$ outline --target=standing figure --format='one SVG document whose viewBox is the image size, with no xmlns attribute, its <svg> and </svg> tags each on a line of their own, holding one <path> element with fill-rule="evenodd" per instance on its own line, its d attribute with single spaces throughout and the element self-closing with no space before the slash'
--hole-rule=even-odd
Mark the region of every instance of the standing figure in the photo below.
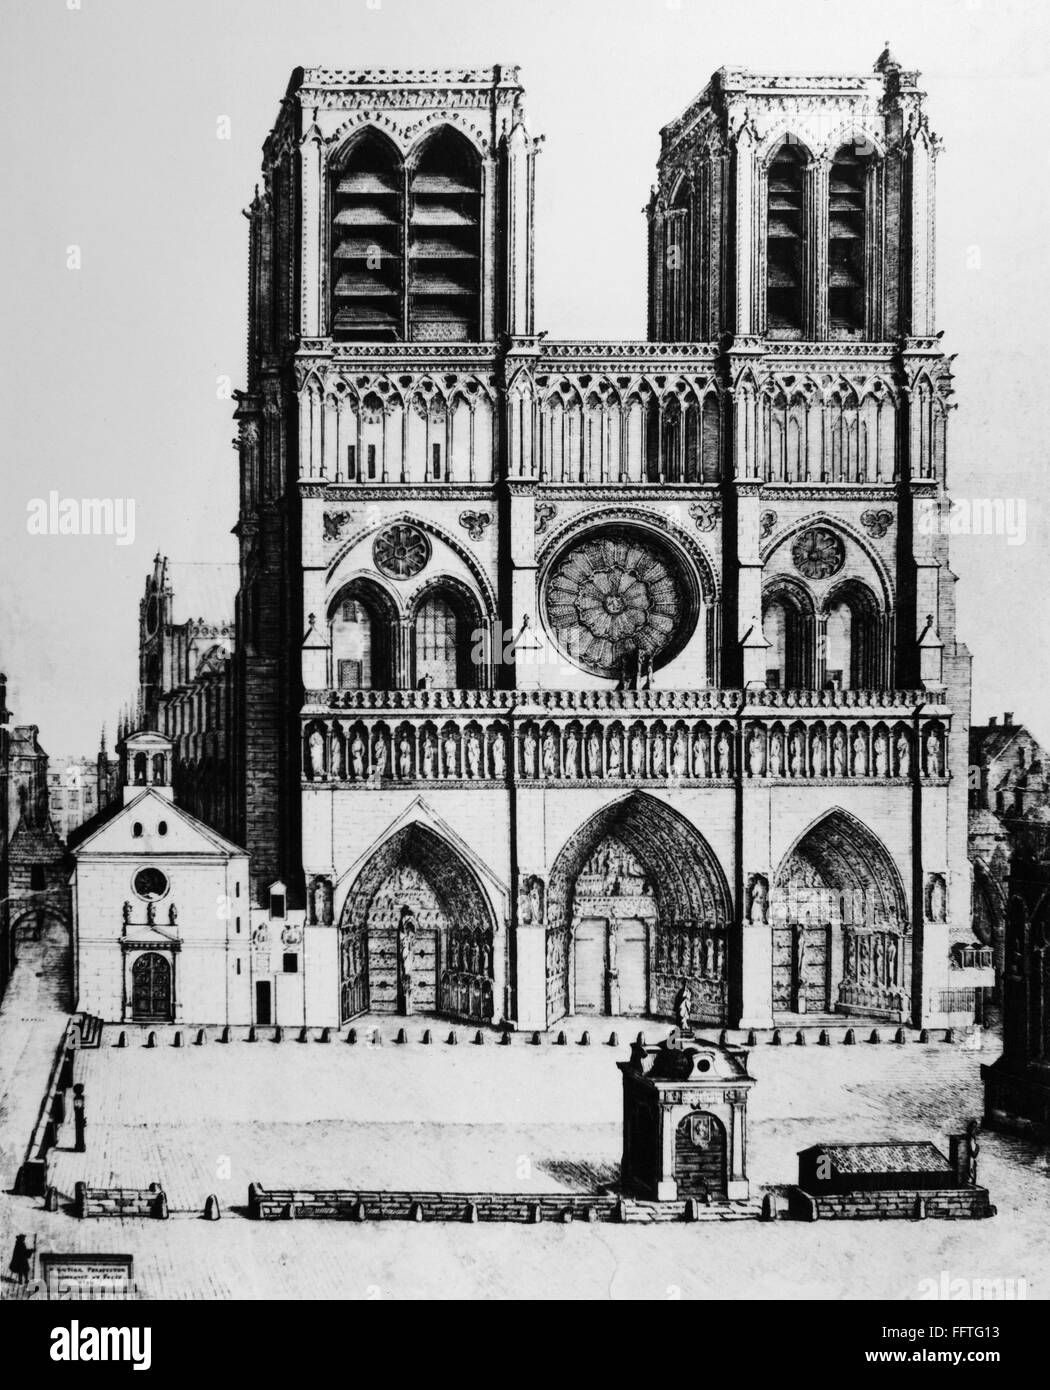
<svg viewBox="0 0 1050 1390">
<path fill-rule="evenodd" d="M 619 778 L 622 774 L 622 759 L 620 737 L 619 733 L 613 733 L 609 741 L 608 774 L 610 778 Z"/>
<path fill-rule="evenodd" d="M 636 729 L 631 737 L 631 775 L 639 777 L 644 776 L 644 741 L 641 731 Z"/>
<path fill-rule="evenodd" d="M 412 747 L 407 732 L 403 732 L 399 741 L 399 774 L 402 779 L 407 780 L 412 777 Z"/>
<path fill-rule="evenodd" d="M 883 778 L 889 776 L 887 739 L 884 732 L 880 730 L 876 736 L 874 747 L 874 771 L 876 777 Z"/>
<path fill-rule="evenodd" d="M 677 992 L 674 1003 L 674 1012 L 680 1033 L 684 1036 L 690 1032 L 690 1017 L 692 1005 L 692 991 L 687 981 Z"/>
<path fill-rule="evenodd" d="M 333 777 L 340 780 L 345 779 L 345 742 L 341 733 L 337 730 L 333 735 L 331 742 L 331 765 Z"/>
<path fill-rule="evenodd" d="M 804 747 L 802 737 L 798 732 L 791 735 L 790 744 L 790 768 L 791 776 L 796 778 L 804 776 Z"/>
<path fill-rule="evenodd" d="M 315 728 L 310 734 L 308 742 L 309 751 L 310 773 L 312 780 L 319 780 L 324 778 L 325 764 L 324 738 L 321 732 Z"/>
<path fill-rule="evenodd" d="M 899 733 L 896 743 L 897 765 L 897 777 L 905 778 L 910 775 L 910 746 L 908 738 L 903 730 Z"/>
<path fill-rule="evenodd" d="M 592 730 L 588 737 L 587 744 L 587 776 L 593 780 L 601 777 L 601 743 L 598 733 Z"/>
<path fill-rule="evenodd" d="M 731 777 L 731 747 L 726 731 L 722 730 L 717 741 L 717 764 L 716 775 L 721 778 Z"/>
<path fill-rule="evenodd" d="M 406 905 L 401 908 L 397 931 L 398 971 L 399 975 L 400 1012 L 405 1015 L 412 1013 L 412 956 L 416 923 L 412 909 Z"/>
<path fill-rule="evenodd" d="M 763 771 L 763 740 L 759 731 L 755 729 L 751 732 L 748 742 L 748 771 L 751 776 L 761 776 Z"/>
<path fill-rule="evenodd" d="M 694 742 L 694 775 L 700 779 L 706 779 L 709 774 L 709 747 L 706 733 L 702 730 L 697 733 Z"/>
<path fill-rule="evenodd" d="M 688 775 L 688 748 L 686 736 L 682 729 L 677 729 L 673 744 L 673 772 L 676 777 L 683 778 Z"/>
<path fill-rule="evenodd" d="M 9 1269 L 17 1286 L 24 1286 L 28 1283 L 31 1267 L 31 1257 L 25 1234 L 18 1234 L 16 1238 L 13 1252 L 9 1265 Z"/>
<path fill-rule="evenodd" d="M 386 775 L 387 761 L 387 746 L 385 738 L 379 733 L 373 747 L 373 774 L 377 779 L 381 779 Z"/>
<path fill-rule="evenodd" d="M 778 730 L 771 735 L 769 754 L 769 773 L 771 777 L 780 777 L 782 772 L 782 761 L 783 757 L 782 746 L 782 736 Z"/>
<path fill-rule="evenodd" d="M 467 758 L 469 774 L 472 779 L 478 779 L 481 775 L 481 750 L 480 741 L 476 733 L 472 729 L 467 736 Z"/>
<path fill-rule="evenodd" d="M 458 747 L 455 733 L 450 729 L 445 735 L 443 743 L 445 777 L 454 778 L 458 775 Z"/>
<path fill-rule="evenodd" d="M 571 779 L 577 777 L 579 743 L 579 739 L 575 730 L 570 728 L 566 735 L 565 748 L 565 763 L 564 772 L 566 777 Z"/>
<path fill-rule="evenodd" d="M 365 746 L 359 731 L 356 731 L 351 746 L 351 759 L 353 774 L 356 779 L 363 779 L 365 775 Z"/>
<path fill-rule="evenodd" d="M 432 733 L 428 731 L 424 733 L 422 756 L 422 772 L 424 779 L 430 780 L 434 777 L 435 749 L 435 741 Z"/>
<path fill-rule="evenodd" d="M 832 757 L 833 777 L 846 777 L 846 739 L 843 731 L 840 727 L 835 733 L 832 745 Z"/>
<path fill-rule="evenodd" d="M 655 777 L 662 777 L 664 770 L 664 761 L 665 749 L 663 736 L 659 733 L 655 733 L 652 738 L 651 751 L 651 775 Z"/>
<path fill-rule="evenodd" d="M 821 778 L 827 776 L 826 748 L 825 737 L 822 729 L 817 729 L 813 736 L 813 776 Z"/>
<path fill-rule="evenodd" d="M 530 725 L 525 732 L 523 742 L 523 775 L 528 778 L 536 778 L 537 737 L 535 729 Z"/>
<path fill-rule="evenodd" d="M 768 889 L 765 877 L 760 875 L 756 875 L 751 886 L 751 897 L 749 915 L 749 920 L 754 924 L 759 924 L 765 922 L 767 909 L 768 895 Z"/>
<path fill-rule="evenodd" d="M 859 777 L 866 776 L 868 772 L 868 753 L 866 741 L 860 727 L 858 727 L 852 740 L 853 756 L 853 775 Z"/>
<path fill-rule="evenodd" d="M 493 736 L 491 748 L 491 756 L 493 777 L 498 780 L 504 779 L 505 771 L 505 746 L 502 732 L 496 731 Z"/>
<path fill-rule="evenodd" d="M 936 730 L 929 730 L 926 741 L 926 773 L 928 777 L 939 777 L 943 776 L 942 747 L 940 735 Z"/>
<path fill-rule="evenodd" d="M 554 733 L 549 728 L 545 733 L 543 739 L 543 770 L 544 776 L 552 778 L 557 775 L 557 753 Z"/>
</svg>

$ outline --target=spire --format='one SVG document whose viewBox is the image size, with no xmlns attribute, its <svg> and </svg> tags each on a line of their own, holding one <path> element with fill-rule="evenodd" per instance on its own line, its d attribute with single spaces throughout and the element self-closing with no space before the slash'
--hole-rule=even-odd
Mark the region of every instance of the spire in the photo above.
<svg viewBox="0 0 1050 1390">
<path fill-rule="evenodd" d="M 889 44 L 889 40 L 886 40 L 884 49 L 878 58 L 874 66 L 874 71 L 881 74 L 884 74 L 892 70 L 897 71 L 901 70 L 901 65 L 891 52 Z"/>
</svg>

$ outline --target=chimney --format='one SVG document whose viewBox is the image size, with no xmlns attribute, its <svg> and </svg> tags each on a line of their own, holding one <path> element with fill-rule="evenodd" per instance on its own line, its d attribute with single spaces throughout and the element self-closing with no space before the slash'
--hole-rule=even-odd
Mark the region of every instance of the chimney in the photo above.
<svg viewBox="0 0 1050 1390">
<path fill-rule="evenodd" d="M 1003 723 L 1004 727 L 1011 727 L 1013 724 L 1013 712 L 1004 712 L 1003 719 Z"/>
</svg>

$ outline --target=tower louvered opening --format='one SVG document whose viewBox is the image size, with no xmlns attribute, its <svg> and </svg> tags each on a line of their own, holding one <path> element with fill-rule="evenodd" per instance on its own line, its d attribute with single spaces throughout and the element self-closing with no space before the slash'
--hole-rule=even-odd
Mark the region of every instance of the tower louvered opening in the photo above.
<svg viewBox="0 0 1050 1390">
<path fill-rule="evenodd" d="M 834 338 L 859 338 L 865 334 L 865 277 L 866 185 L 869 161 L 857 153 L 853 146 L 845 146 L 836 156 L 831 169 L 829 195 L 828 304 L 830 335 Z"/>
<path fill-rule="evenodd" d="M 368 133 L 352 148 L 342 168 L 335 173 L 332 183 L 331 271 L 333 336 L 369 340 L 401 339 L 404 331 L 403 248 L 403 177 L 397 151 L 378 135 Z"/>
<path fill-rule="evenodd" d="M 785 144 L 775 155 L 769 166 L 767 177 L 766 277 L 766 331 L 769 337 L 796 338 L 803 336 L 803 224 L 804 216 L 803 159 L 797 147 Z"/>
<path fill-rule="evenodd" d="M 471 340 L 479 337 L 481 249 L 481 181 L 479 160 L 467 141 L 447 127 L 428 140 L 409 175 L 408 265 L 409 273 L 408 333 L 411 339 L 448 341 Z"/>
</svg>

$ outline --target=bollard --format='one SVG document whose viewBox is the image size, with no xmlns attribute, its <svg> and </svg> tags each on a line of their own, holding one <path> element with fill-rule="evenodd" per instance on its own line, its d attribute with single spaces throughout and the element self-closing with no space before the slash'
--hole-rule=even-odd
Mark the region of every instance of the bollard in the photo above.
<svg viewBox="0 0 1050 1390">
<path fill-rule="evenodd" d="M 636 1039 L 636 1044 L 640 1046 L 646 1045 L 646 1037 L 644 1032 L 638 1032 Z"/>
<path fill-rule="evenodd" d="M 273 1040 L 274 1043 L 282 1043 L 284 1034 L 282 1025 L 276 1025 L 274 1029 Z"/>
<path fill-rule="evenodd" d="M 537 1203 L 533 1203 L 528 1206 L 527 1224 L 538 1224 L 540 1221 L 540 1208 Z"/>
<path fill-rule="evenodd" d="M 53 1213 L 59 1211 L 59 1201 L 57 1188 L 52 1185 L 47 1188 L 44 1206 L 46 1211 Z"/>
<path fill-rule="evenodd" d="M 567 1041 L 566 1035 L 564 1031 L 559 1031 L 556 1040 L 556 1045 L 565 1046 Z"/>
<path fill-rule="evenodd" d="M 404 1045 L 408 1043 L 407 1033 L 404 1028 L 400 1028 L 396 1037 L 396 1043 L 399 1045 Z"/>
<path fill-rule="evenodd" d="M 948 1044 L 954 1044 L 956 1040 L 955 1037 L 955 1031 L 953 1027 L 948 1027 L 945 1032 L 944 1042 Z"/>
<path fill-rule="evenodd" d="M 467 1202 L 465 1209 L 463 1219 L 467 1224 L 476 1224 L 478 1221 L 478 1210 L 477 1205 L 473 1202 Z"/>
<path fill-rule="evenodd" d="M 870 1037 L 869 1042 L 873 1044 L 879 1044 L 881 1041 L 881 1037 L 878 1029 L 873 1029 Z"/>
<path fill-rule="evenodd" d="M 184 1037 L 181 1030 L 176 1030 L 173 1041 L 173 1046 L 177 1048 L 183 1047 L 184 1043 Z"/>
<path fill-rule="evenodd" d="M 728 1045 L 728 1029 L 722 1029 L 719 1036 L 719 1042 L 720 1046 L 724 1047 Z"/>
<path fill-rule="evenodd" d="M 330 1044 L 331 1040 L 331 1030 L 328 1026 L 322 1029 L 319 1041 L 324 1044 Z"/>
<path fill-rule="evenodd" d="M 426 1045 L 431 1045 L 433 1040 L 431 1029 L 425 1029 L 422 1039 L 422 1043 Z"/>
<path fill-rule="evenodd" d="M 770 1040 L 771 1045 L 778 1046 L 782 1044 L 782 1039 L 780 1029 L 774 1029 L 772 1036 Z"/>
<path fill-rule="evenodd" d="M 127 1032 L 122 1030 L 119 1034 L 116 1046 L 119 1048 L 127 1048 L 128 1044 Z"/>
<path fill-rule="evenodd" d="M 806 1035 L 803 1029 L 798 1029 L 796 1035 L 796 1045 L 801 1046 L 807 1045 Z"/>
<path fill-rule="evenodd" d="M 355 1028 L 351 1027 L 348 1032 L 346 1042 L 349 1044 L 356 1044 L 358 1040 L 357 1036 L 357 1032 Z"/>
<path fill-rule="evenodd" d="M 475 1034 L 474 1043 L 476 1045 L 484 1045 L 485 1040 L 483 1032 L 479 1029 Z"/>
<path fill-rule="evenodd" d="M 367 1212 L 363 1201 L 358 1200 L 352 1210 L 352 1220 L 360 1222 L 367 1220 Z"/>
<path fill-rule="evenodd" d="M 196 1046 L 202 1046 L 206 1045 L 207 1039 L 206 1029 L 202 1028 L 198 1030 L 196 1041 Z"/>
<path fill-rule="evenodd" d="M 589 1031 L 585 1030 L 582 1035 L 580 1042 L 582 1046 L 589 1046 L 591 1043 L 591 1037 Z"/>
<path fill-rule="evenodd" d="M 220 1036 L 220 1042 L 227 1044 L 231 1041 L 231 1031 L 229 1025 L 225 1025 Z"/>
<path fill-rule="evenodd" d="M 919 1220 L 923 1220 L 927 1218 L 927 1211 L 926 1200 L 921 1194 L 917 1194 L 915 1200 L 912 1214 L 914 1219 Z"/>
<path fill-rule="evenodd" d="M 564 1209 L 562 1216 L 562 1224 L 572 1224 L 574 1219 L 574 1214 L 571 1206 Z"/>
<path fill-rule="evenodd" d="M 766 1193 L 763 1198 L 761 1212 L 761 1219 L 764 1221 L 774 1221 L 778 1219 L 778 1207 L 775 1193 Z"/>
<path fill-rule="evenodd" d="M 619 1038 L 617 1033 L 613 1031 L 610 1036 L 608 1045 L 612 1047 L 619 1047 Z"/>
<path fill-rule="evenodd" d="M 819 1035 L 818 1044 L 822 1046 L 830 1046 L 830 1036 L 827 1029 L 822 1029 Z"/>
<path fill-rule="evenodd" d="M 533 1032 L 531 1039 L 531 1044 L 538 1046 L 543 1042 L 539 1032 Z"/>
<path fill-rule="evenodd" d="M 282 1209 L 282 1219 L 292 1220 L 296 1219 L 296 1211 L 293 1203 L 289 1202 Z"/>
<path fill-rule="evenodd" d="M 898 1027 L 894 1036 L 894 1042 L 899 1045 L 904 1045 L 907 1041 L 906 1033 L 903 1027 Z"/>
<path fill-rule="evenodd" d="M 307 1043 L 310 1041 L 308 1028 L 304 1025 L 301 1029 L 297 1040 L 301 1043 Z"/>
<path fill-rule="evenodd" d="M 755 1029 L 750 1029 L 747 1036 L 747 1047 L 753 1047 L 757 1046 L 757 1035 Z"/>
<path fill-rule="evenodd" d="M 501 1034 L 500 1041 L 500 1046 L 508 1046 L 512 1045 L 512 1035 L 510 1031 L 505 1031 Z"/>
<path fill-rule="evenodd" d="M 448 1045 L 457 1045 L 458 1039 L 455 1030 L 451 1030 L 447 1040 Z"/>
<path fill-rule="evenodd" d="M 145 1046 L 148 1048 L 157 1048 L 157 1036 L 155 1032 L 152 1031 L 148 1033 Z"/>
<path fill-rule="evenodd" d="M 924 1028 L 920 1031 L 919 1040 L 920 1044 L 928 1044 L 930 1041 L 929 1031 Z"/>
<path fill-rule="evenodd" d="M 417 1223 L 421 1223 L 424 1219 L 422 1205 L 419 1201 L 414 1201 L 411 1206 L 409 1219 Z"/>
<path fill-rule="evenodd" d="M 168 1219 L 169 1213 L 167 1198 L 163 1190 L 160 1190 L 157 1195 L 154 1201 L 152 1214 L 154 1218 L 164 1220 Z"/>
<path fill-rule="evenodd" d="M 376 1046 L 381 1046 L 383 1041 L 381 1031 L 377 1026 L 373 1031 L 371 1038 L 371 1043 Z"/>
<path fill-rule="evenodd" d="M 847 1028 L 843 1041 L 844 1045 L 855 1045 L 856 1039 L 855 1030 L 852 1028 Z"/>
<path fill-rule="evenodd" d="M 628 1218 L 626 1206 L 622 1198 L 617 1200 L 612 1212 L 612 1222 L 620 1224 L 625 1224 Z"/>
<path fill-rule="evenodd" d="M 253 1023 L 249 1028 L 246 1040 L 249 1043 L 255 1043 L 257 1039 L 256 1027 Z"/>
<path fill-rule="evenodd" d="M 213 1194 L 207 1197 L 204 1209 L 204 1219 L 210 1221 L 216 1221 L 220 1219 L 221 1213 L 217 1197 Z"/>
<path fill-rule="evenodd" d="M 593 1224 L 599 1220 L 599 1214 L 597 1208 L 592 1206 L 587 1208 L 584 1219 L 589 1223 Z"/>
<path fill-rule="evenodd" d="M 688 1222 L 694 1222 L 698 1220 L 699 1216 L 699 1206 L 696 1197 L 691 1197 L 686 1201 L 683 1216 L 684 1220 Z"/>
</svg>

